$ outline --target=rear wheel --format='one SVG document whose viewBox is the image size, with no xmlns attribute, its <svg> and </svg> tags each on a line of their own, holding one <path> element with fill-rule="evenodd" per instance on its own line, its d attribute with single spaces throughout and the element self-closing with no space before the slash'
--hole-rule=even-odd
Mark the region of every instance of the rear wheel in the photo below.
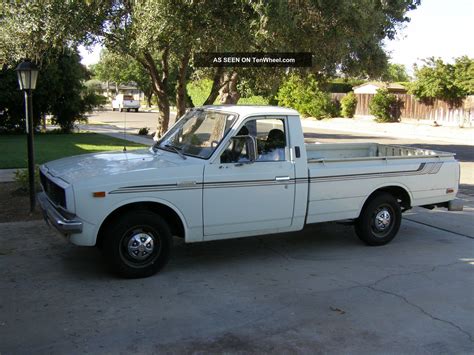
<svg viewBox="0 0 474 355">
<path fill-rule="evenodd" d="M 150 276 L 158 272 L 161 268 L 165 266 L 169 259 L 172 243 L 172 236 L 167 224 L 161 217 L 154 213 L 149 211 L 144 210 L 142 211 L 131 211 L 121 215 L 119 219 L 113 222 L 106 228 L 101 248 L 108 263 L 116 273 L 123 277 L 130 278 L 137 278 Z"/>
<path fill-rule="evenodd" d="M 359 218 L 356 220 L 355 227 L 355 231 L 359 238 L 367 244 L 373 246 L 383 245 L 389 243 L 396 235 L 399 229 L 401 222 L 401 211 L 400 206 L 396 199 L 391 195 L 387 193 L 380 193 L 373 197 L 364 207 Z"/>
<path fill-rule="evenodd" d="M 137 108 L 136 107 L 135 112 L 139 112 L 139 109 Z"/>
</svg>

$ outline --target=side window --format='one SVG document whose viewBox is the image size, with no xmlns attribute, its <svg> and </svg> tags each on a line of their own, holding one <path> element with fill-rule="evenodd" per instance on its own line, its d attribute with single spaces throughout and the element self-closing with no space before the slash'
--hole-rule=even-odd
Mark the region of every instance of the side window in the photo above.
<svg viewBox="0 0 474 355">
<path fill-rule="evenodd" d="M 240 129 L 236 136 L 244 136 L 249 135 L 255 138 L 257 145 L 257 162 L 272 161 L 282 161 L 286 160 L 286 152 L 287 142 L 286 137 L 285 122 L 284 118 L 264 117 L 247 121 Z M 221 163 L 232 163 L 245 162 L 249 161 L 247 153 L 247 148 L 242 140 L 232 140 L 221 156 Z"/>
</svg>

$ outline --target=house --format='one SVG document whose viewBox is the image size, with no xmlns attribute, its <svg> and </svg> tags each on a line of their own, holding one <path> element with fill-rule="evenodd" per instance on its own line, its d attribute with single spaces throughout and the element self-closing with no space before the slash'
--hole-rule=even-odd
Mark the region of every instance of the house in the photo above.
<svg viewBox="0 0 474 355">
<path fill-rule="evenodd" d="M 102 95 L 110 99 L 116 98 L 114 97 L 119 94 L 129 95 L 133 95 L 134 99 L 138 100 L 143 99 L 143 93 L 138 89 L 134 83 L 130 83 L 127 85 L 122 84 L 118 85 L 112 82 L 104 82 L 106 83 L 101 83 Z"/>
<path fill-rule="evenodd" d="M 403 85 L 396 83 L 374 82 L 369 82 L 353 87 L 354 94 L 376 94 L 377 89 L 386 88 L 390 93 L 407 94 L 407 89 Z"/>
</svg>

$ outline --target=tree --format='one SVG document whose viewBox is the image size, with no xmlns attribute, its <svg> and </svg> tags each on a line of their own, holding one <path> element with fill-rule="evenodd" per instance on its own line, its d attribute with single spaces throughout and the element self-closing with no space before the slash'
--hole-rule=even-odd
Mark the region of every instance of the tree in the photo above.
<svg viewBox="0 0 474 355">
<path fill-rule="evenodd" d="M 43 64 L 40 71 L 36 89 L 34 93 L 35 98 L 33 111 L 34 126 L 38 125 L 43 118 L 48 114 L 52 115 L 53 122 L 59 125 L 65 131 L 71 130 L 76 120 L 85 119 L 85 113 L 90 111 L 100 101 L 94 90 L 89 90 L 84 84 L 88 76 L 87 70 L 80 62 L 80 57 L 76 50 L 65 49 L 63 50 L 49 50 L 47 54 L 43 54 Z M 1 81 L 0 88 L 0 111 L 2 111 L 2 125 L 6 131 L 19 131 L 24 132 L 24 110 L 22 93 L 18 89 L 18 84 L 14 68 L 5 66 L 0 74 Z"/>
<path fill-rule="evenodd" d="M 149 107 L 150 107 L 153 94 L 152 84 L 150 75 L 141 64 L 137 62 L 134 58 L 127 55 L 116 54 L 105 49 L 101 53 L 100 61 L 92 67 L 95 76 L 100 80 L 108 82 L 114 82 L 117 86 L 121 84 L 128 84 L 132 82 L 136 84 L 138 89 L 144 93 Z"/>
<path fill-rule="evenodd" d="M 178 115 L 183 113 L 187 104 L 186 83 L 193 71 L 193 57 L 196 52 L 308 51 L 313 53 L 313 66 L 301 73 L 310 72 L 320 77 L 340 72 L 361 75 L 374 75 L 382 73 L 388 60 L 381 43 L 384 38 L 393 38 L 399 25 L 409 20 L 404 14 L 418 5 L 420 0 L 365 1 L 343 0 L 335 2 L 331 0 L 272 1 L 254 0 L 209 0 L 177 2 L 166 0 L 142 0 L 87 1 L 34 0 L 29 2 L 26 11 L 16 9 L 14 3 L 6 2 L 8 22 L 0 17 L 8 35 L 5 40 L 14 49 L 17 44 L 24 49 L 30 41 L 40 48 L 32 51 L 41 53 L 41 46 L 76 40 L 81 37 L 93 35 L 105 44 L 110 51 L 134 57 L 146 70 L 151 78 L 153 90 L 158 99 L 159 112 L 158 123 L 158 136 L 168 129 L 171 96 L 175 96 Z M 207 71 L 213 82 L 207 102 L 213 102 L 221 91 L 226 102 L 235 103 L 238 99 L 238 79 L 251 72 L 235 68 L 217 68 Z M 17 14 L 29 26 L 27 17 L 31 12 L 35 23 L 25 31 L 19 30 L 14 18 Z M 274 73 L 276 80 L 283 74 L 282 69 L 271 71 L 262 70 L 258 73 Z M 172 80 L 171 73 L 176 73 L 176 80 Z M 16 37 L 17 32 L 23 36 Z"/>
<path fill-rule="evenodd" d="M 474 95 L 474 60 L 466 56 L 463 56 L 455 59 L 454 72 L 454 82 L 455 86 L 459 87 L 466 95 Z"/>
<path fill-rule="evenodd" d="M 410 92 L 419 99 L 424 101 L 431 102 L 436 99 L 445 100 L 453 106 L 458 106 L 466 96 L 474 93 L 474 65 L 473 60 L 466 57 L 461 57 L 456 59 L 454 64 L 444 63 L 442 59 L 432 57 L 424 60 L 424 64 L 421 68 L 415 65 L 415 80 L 410 86 Z"/>
<path fill-rule="evenodd" d="M 38 99 L 34 101 L 34 114 L 35 123 L 47 113 L 53 113 L 59 121 L 75 112 L 80 115 L 90 107 L 86 99 L 92 98 L 79 89 L 81 84 L 72 83 L 70 88 L 59 85 L 57 73 L 62 71 L 64 75 L 69 75 L 67 67 L 77 73 L 85 70 L 76 68 L 79 64 L 79 55 L 71 53 L 79 42 L 87 42 L 90 38 L 90 34 L 97 32 L 103 22 L 110 5 L 109 1 L 51 0 L 32 0 L 23 2 L 13 1 L 0 1 L 0 63 L 2 79 L 7 78 L 6 82 L 1 82 L 7 86 L 14 82 L 16 75 L 13 70 L 20 60 L 27 59 L 35 61 L 40 66 L 40 78 L 35 94 L 39 99 L 44 93 L 45 100 Z M 6 98 L 3 89 L 0 95 L 1 108 L 4 118 L 17 128 L 22 126 L 21 115 L 16 107 L 22 108 L 22 98 L 15 81 L 15 86 L 10 86 L 11 96 Z M 53 111 L 51 106 L 54 101 L 52 97 L 62 100 Z M 67 113 L 67 105 L 71 105 L 71 111 Z M 76 94 L 82 97 L 71 97 Z M 54 64 L 55 59 L 60 62 Z M 76 67 L 71 64 L 75 61 Z"/>
<path fill-rule="evenodd" d="M 400 64 L 389 63 L 386 71 L 381 77 L 382 81 L 393 82 L 406 82 L 410 81 L 410 78 L 407 73 L 406 68 L 404 65 Z"/>
<path fill-rule="evenodd" d="M 178 117 L 185 112 L 187 101 L 186 84 L 190 76 L 190 59 L 197 50 L 236 50 L 238 42 L 244 49 L 243 42 L 251 43 L 245 28 L 249 26 L 248 15 L 257 15 L 250 10 L 254 5 L 249 1 L 230 2 L 225 0 L 183 2 L 178 6 L 173 2 L 165 0 L 154 1 L 150 0 L 138 2 L 122 0 L 114 2 L 100 33 L 97 34 L 103 41 L 109 50 L 119 54 L 133 56 L 150 74 L 153 90 L 158 99 L 159 115 L 158 119 L 157 136 L 161 135 L 168 129 L 170 100 L 174 90 Z M 218 86 L 214 89 L 219 90 L 222 86 Z M 172 80 L 174 72 L 176 77 Z M 240 33 L 236 38 L 235 33 Z"/>
<path fill-rule="evenodd" d="M 10 65 L 23 59 L 28 58 L 40 64 L 50 49 L 64 48 L 69 47 L 73 48 L 80 42 L 87 41 L 89 34 L 95 32 L 99 29 L 110 6 L 109 1 L 51 0 L 33 0 L 24 2 L 10 1 L 0 1 L 0 65 Z"/>
<path fill-rule="evenodd" d="M 304 116 L 319 119 L 337 116 L 337 110 L 328 93 L 321 90 L 318 83 L 313 75 L 302 78 L 296 75 L 290 75 L 280 88 L 277 95 L 278 104 L 280 105 L 296 109 Z"/>
</svg>

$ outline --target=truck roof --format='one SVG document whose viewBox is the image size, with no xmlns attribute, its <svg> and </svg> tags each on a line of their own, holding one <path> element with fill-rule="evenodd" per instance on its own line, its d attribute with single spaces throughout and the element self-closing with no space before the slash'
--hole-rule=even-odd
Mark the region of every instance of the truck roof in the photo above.
<svg viewBox="0 0 474 355">
<path fill-rule="evenodd" d="M 240 116 L 246 116 L 258 114 L 259 115 L 264 115 L 268 114 L 275 115 L 300 115 L 297 111 L 292 109 L 283 107 L 266 105 L 205 105 L 207 106 L 202 106 L 203 108 L 226 112 L 232 112 L 237 114 Z"/>
</svg>

